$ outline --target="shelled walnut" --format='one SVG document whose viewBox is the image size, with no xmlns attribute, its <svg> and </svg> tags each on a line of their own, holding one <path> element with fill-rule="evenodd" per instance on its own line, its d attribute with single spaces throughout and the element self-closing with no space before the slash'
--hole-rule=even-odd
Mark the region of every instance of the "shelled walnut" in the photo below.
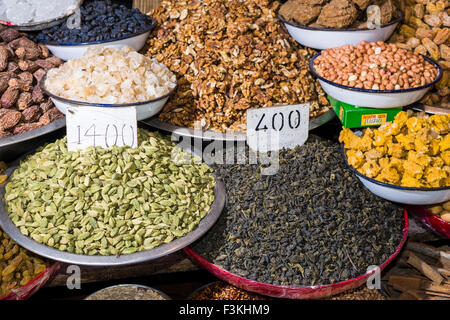
<svg viewBox="0 0 450 320">
<path fill-rule="evenodd" d="M 308 69 L 308 60 L 316 53 L 312 49 L 301 47 L 289 36 L 275 15 L 280 3 L 267 0 L 220 0 L 186 1 L 165 0 L 150 14 L 159 24 L 149 41 L 148 54 L 164 64 L 179 77 L 177 89 L 159 116 L 159 120 L 184 127 L 222 131 L 233 130 L 246 131 L 246 109 L 269 107 L 279 104 L 294 104 L 311 102 L 310 117 L 315 118 L 329 109 L 329 104 L 321 87 L 313 78 Z"/>
<path fill-rule="evenodd" d="M 438 62 L 443 70 L 443 76 L 440 82 L 436 84 L 434 90 L 423 98 L 422 103 L 429 105 L 437 105 L 443 107 L 450 108 L 450 15 L 450 0 L 400 0 L 400 8 L 404 11 L 405 15 L 404 23 L 391 38 L 390 42 L 397 43 L 398 46 L 427 56 Z"/>
<path fill-rule="evenodd" d="M 0 138 L 26 132 L 43 126 L 63 116 L 53 104 L 50 99 L 43 94 L 39 85 L 41 79 L 48 69 L 59 66 L 62 62 L 59 58 L 50 55 L 48 49 L 41 44 L 37 44 L 28 38 L 23 34 L 14 29 L 0 25 Z"/>
</svg>

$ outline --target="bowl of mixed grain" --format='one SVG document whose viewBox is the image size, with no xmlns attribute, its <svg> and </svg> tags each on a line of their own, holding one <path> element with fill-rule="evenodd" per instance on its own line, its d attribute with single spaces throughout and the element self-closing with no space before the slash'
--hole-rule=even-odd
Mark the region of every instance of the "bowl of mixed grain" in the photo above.
<svg viewBox="0 0 450 320">
<path fill-rule="evenodd" d="M 85 300 L 172 300 L 169 296 L 162 292 L 156 289 L 146 286 L 134 284 L 122 284 L 108 287 L 100 290 L 92 294 L 85 298 Z"/>
</svg>

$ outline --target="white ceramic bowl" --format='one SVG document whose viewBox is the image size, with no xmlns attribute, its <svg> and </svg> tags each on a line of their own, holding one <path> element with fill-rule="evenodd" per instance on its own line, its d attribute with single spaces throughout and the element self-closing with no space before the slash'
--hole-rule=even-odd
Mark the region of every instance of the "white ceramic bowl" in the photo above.
<svg viewBox="0 0 450 320">
<path fill-rule="evenodd" d="M 100 41 L 85 43 L 61 43 L 43 42 L 51 52 L 55 56 L 65 61 L 81 58 L 88 48 L 93 47 L 91 46 L 101 45 L 107 48 L 121 48 L 125 46 L 129 46 L 138 51 L 144 47 L 147 40 L 155 24 L 151 24 L 153 25 L 144 31 L 138 34 L 133 35 L 117 39 Z"/>
<path fill-rule="evenodd" d="M 299 43 L 304 46 L 320 50 L 347 45 L 357 45 L 364 40 L 368 42 L 384 41 L 388 40 L 396 28 L 403 19 L 403 12 L 399 9 L 399 18 L 396 19 L 387 24 L 375 29 L 361 28 L 338 29 L 336 28 L 316 28 L 293 23 L 286 20 L 278 14 L 278 18 L 283 22 L 290 35 Z"/>
<path fill-rule="evenodd" d="M 312 74 L 319 79 L 319 82 L 323 89 L 327 94 L 340 101 L 356 106 L 382 109 L 408 106 L 422 99 L 425 94 L 442 78 L 443 74 L 442 68 L 438 64 L 428 57 L 424 56 L 424 59 L 436 67 L 438 71 L 438 75 L 434 81 L 424 86 L 414 88 L 398 90 L 371 90 L 347 86 L 335 83 L 320 76 L 316 72 L 314 66 L 314 60 L 318 58 L 321 54 L 319 53 L 310 60 L 309 68 Z"/>
<path fill-rule="evenodd" d="M 389 201 L 411 205 L 430 205 L 445 202 L 450 200 L 450 187 L 432 188 L 424 188 L 404 187 L 381 182 L 368 177 L 360 173 L 353 167 L 348 164 L 344 148 L 343 149 L 344 158 L 347 165 L 356 175 L 367 189 L 374 194 Z"/>
<path fill-rule="evenodd" d="M 41 88 L 45 94 L 49 96 L 55 105 L 62 113 L 66 114 L 67 108 L 76 106 L 103 107 L 112 107 L 116 108 L 121 107 L 135 107 L 137 116 L 137 121 L 143 120 L 152 117 L 160 112 L 166 103 L 170 96 L 175 90 L 177 88 L 173 88 L 170 92 L 165 95 L 155 99 L 147 101 L 124 104 L 107 104 L 91 103 L 71 100 L 57 96 L 48 91 L 45 87 L 45 76 L 41 81 Z"/>
</svg>

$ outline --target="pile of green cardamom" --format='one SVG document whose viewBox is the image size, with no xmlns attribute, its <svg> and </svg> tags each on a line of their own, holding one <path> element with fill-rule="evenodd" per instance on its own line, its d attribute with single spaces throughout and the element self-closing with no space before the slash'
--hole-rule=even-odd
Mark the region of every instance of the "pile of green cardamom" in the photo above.
<svg viewBox="0 0 450 320">
<path fill-rule="evenodd" d="M 188 153 L 177 147 L 173 142 L 157 133 L 140 130 L 138 136 L 139 146 L 134 149 L 127 147 L 113 147 L 109 149 L 90 147 L 82 151 L 68 152 L 66 138 L 47 145 L 23 161 L 14 172 L 6 186 L 5 198 L 10 218 L 23 234 L 42 244 L 72 253 L 90 255 L 124 255 L 154 248 L 183 236 L 194 229 L 208 213 L 215 197 L 215 180 L 210 168 Z"/>
</svg>

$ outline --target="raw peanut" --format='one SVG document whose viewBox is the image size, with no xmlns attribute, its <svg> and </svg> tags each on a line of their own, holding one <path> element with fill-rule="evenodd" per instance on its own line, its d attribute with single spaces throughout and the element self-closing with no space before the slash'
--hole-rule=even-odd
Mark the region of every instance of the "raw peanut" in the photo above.
<svg viewBox="0 0 450 320">
<path fill-rule="evenodd" d="M 31 92 L 22 92 L 19 97 L 17 104 L 17 106 L 19 110 L 24 110 L 29 107 L 33 103 L 32 99 L 32 95 Z"/>
<path fill-rule="evenodd" d="M 435 206 L 429 208 L 430 212 L 434 215 L 439 215 L 443 210 L 443 208 L 439 205 Z"/>
<path fill-rule="evenodd" d="M 448 201 L 444 203 L 443 202 L 442 207 L 445 209 L 443 210 L 450 211 L 450 201 Z"/>
<path fill-rule="evenodd" d="M 26 109 L 22 112 L 22 117 L 24 122 L 34 122 L 38 120 L 42 113 L 42 111 L 38 105 L 34 105 Z"/>
<path fill-rule="evenodd" d="M 17 125 L 20 121 L 22 116 L 20 112 L 15 110 L 8 110 L 9 112 L 3 115 L 0 120 L 0 130 L 5 131 L 12 128 Z"/>
<path fill-rule="evenodd" d="M 450 28 L 441 28 L 443 29 L 439 29 L 434 38 L 433 41 L 435 44 L 439 45 L 443 44 L 449 39 L 450 35 Z"/>
<path fill-rule="evenodd" d="M 441 219 L 446 220 L 444 221 L 450 222 L 450 211 L 444 211 L 441 215 L 441 217 L 440 215 Z"/>
<path fill-rule="evenodd" d="M 8 43 L 20 37 L 20 33 L 16 30 L 12 28 L 8 28 L 3 30 L 0 32 L 0 37 L 4 42 Z"/>
<path fill-rule="evenodd" d="M 12 88 L 8 88 L 3 94 L 0 100 L 2 108 L 8 109 L 14 106 L 17 101 L 19 97 L 19 90 L 17 89 Z"/>
<path fill-rule="evenodd" d="M 3 46 L 1 46 L 0 49 L 0 71 L 4 71 L 8 66 L 8 62 L 9 54 L 8 50 Z"/>
<path fill-rule="evenodd" d="M 32 73 L 39 69 L 39 66 L 37 65 L 35 61 L 27 60 L 20 60 L 18 64 L 20 69 L 23 71 L 26 71 Z"/>
</svg>

